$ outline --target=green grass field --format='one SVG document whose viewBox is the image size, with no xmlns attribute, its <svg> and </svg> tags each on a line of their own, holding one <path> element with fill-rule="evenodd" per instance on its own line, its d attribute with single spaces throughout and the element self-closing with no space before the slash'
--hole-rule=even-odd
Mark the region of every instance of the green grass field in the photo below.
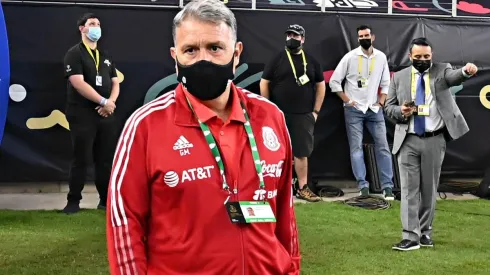
<svg viewBox="0 0 490 275">
<path fill-rule="evenodd" d="M 395 202 L 392 208 L 387 210 L 366 210 L 343 205 L 339 203 L 303 204 L 296 206 L 302 256 L 302 274 L 334 274 L 357 275 L 385 274 L 390 275 L 447 274 L 490 274 L 490 201 L 480 200 L 471 201 L 439 201 L 437 207 L 434 237 L 436 248 L 407 252 L 396 252 L 391 250 L 391 245 L 400 240 L 399 203 Z M 106 255 L 105 228 L 104 213 L 94 210 L 86 210 L 77 215 L 68 216 L 52 211 L 0 211 L 0 275 L 45 275 L 84 274 L 82 275 L 108 274 Z"/>
</svg>

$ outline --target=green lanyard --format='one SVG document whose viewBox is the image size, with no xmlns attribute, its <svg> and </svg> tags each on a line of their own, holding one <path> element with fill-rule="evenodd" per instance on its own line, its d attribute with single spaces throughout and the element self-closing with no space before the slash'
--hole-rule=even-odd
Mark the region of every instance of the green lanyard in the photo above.
<svg viewBox="0 0 490 275">
<path fill-rule="evenodd" d="M 225 170 L 221 155 L 216 144 L 216 142 L 209 128 L 205 123 L 201 122 L 199 118 L 195 112 L 188 98 L 186 97 L 189 106 L 192 111 L 196 117 L 198 121 L 203 134 L 208 144 L 213 156 L 216 161 L 220 171 L 220 176 L 221 174 L 223 182 L 222 186 L 223 190 L 230 192 L 229 190 L 229 186 L 226 181 Z M 240 100 L 240 102 L 246 121 L 244 127 L 248 137 L 256 170 L 259 180 L 259 189 L 265 189 L 265 184 L 263 179 L 262 168 L 259 153 L 257 147 L 255 138 L 252 130 L 249 117 L 244 105 Z M 232 192 L 236 194 L 239 190 L 235 189 Z"/>
</svg>

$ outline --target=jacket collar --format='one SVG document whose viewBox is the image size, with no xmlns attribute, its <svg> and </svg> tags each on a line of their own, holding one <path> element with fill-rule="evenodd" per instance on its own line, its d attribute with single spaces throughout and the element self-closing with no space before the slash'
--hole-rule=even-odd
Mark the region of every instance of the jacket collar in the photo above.
<svg viewBox="0 0 490 275">
<path fill-rule="evenodd" d="M 187 101 L 186 96 L 189 100 L 196 113 L 200 119 L 204 123 L 218 115 L 206 106 L 184 89 L 180 82 L 175 90 L 176 106 L 176 110 L 174 120 L 175 124 L 180 126 L 199 127 L 199 124 Z M 249 114 L 252 112 L 253 106 L 249 102 L 243 92 L 235 86 L 233 82 L 230 83 L 230 88 L 232 99 L 232 109 L 230 115 L 229 120 L 237 121 L 242 123 L 246 122 L 244 114 L 241 106 L 240 101 L 244 103 Z"/>
</svg>

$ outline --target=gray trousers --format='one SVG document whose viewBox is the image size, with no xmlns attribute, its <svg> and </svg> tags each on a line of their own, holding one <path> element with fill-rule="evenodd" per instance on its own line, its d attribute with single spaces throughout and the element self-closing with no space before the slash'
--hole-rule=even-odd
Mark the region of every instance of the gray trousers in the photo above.
<svg viewBox="0 0 490 275">
<path fill-rule="evenodd" d="M 434 218 L 437 192 L 442 163 L 445 155 L 446 147 L 446 143 L 443 133 L 433 137 L 421 138 L 417 136 L 408 134 L 406 137 L 397 156 L 400 174 L 401 196 L 401 218 L 403 229 L 402 238 L 419 242 L 421 235 L 432 236 L 432 225 Z"/>
</svg>

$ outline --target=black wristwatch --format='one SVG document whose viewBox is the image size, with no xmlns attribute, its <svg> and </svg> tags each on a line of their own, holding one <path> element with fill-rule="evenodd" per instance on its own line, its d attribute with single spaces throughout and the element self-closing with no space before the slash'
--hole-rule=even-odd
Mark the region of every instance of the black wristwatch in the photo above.
<svg viewBox="0 0 490 275">
<path fill-rule="evenodd" d="M 313 110 L 313 112 L 317 114 L 318 115 L 319 115 L 319 111 L 317 110 Z"/>
</svg>

